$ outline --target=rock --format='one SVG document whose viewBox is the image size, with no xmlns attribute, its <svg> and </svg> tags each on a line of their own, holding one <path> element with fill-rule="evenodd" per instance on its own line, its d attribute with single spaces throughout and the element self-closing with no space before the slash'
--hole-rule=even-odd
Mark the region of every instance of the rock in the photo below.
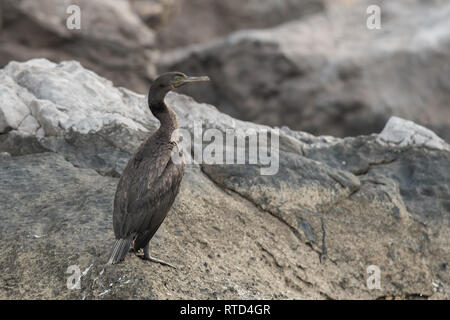
<svg viewBox="0 0 450 320">
<path fill-rule="evenodd" d="M 243 2 L 238 0 L 230 0 L 226 1 L 214 0 L 205 1 L 199 0 L 178 0 L 172 1 L 175 5 L 170 19 L 157 30 L 157 38 L 158 46 L 163 49 L 174 48 L 178 48 L 194 44 L 203 43 L 227 34 L 233 31 L 244 29 L 263 28 L 271 27 L 279 24 L 306 16 L 324 10 L 324 0 L 251 0 Z"/>
<path fill-rule="evenodd" d="M 16 94 L 7 88 L 2 88 L 5 92 L 1 95 L 6 98 L 2 103 L 0 107 L 0 132 L 4 132 L 8 131 L 12 129 L 18 129 L 22 122 L 29 114 L 29 110 L 26 105 L 21 102 L 18 98 Z"/>
<path fill-rule="evenodd" d="M 173 13 L 176 10 L 177 0 L 129 0 L 130 4 L 133 9 L 140 17 L 142 21 L 152 29 L 156 29 L 167 24 Z"/>
<path fill-rule="evenodd" d="M 38 123 L 40 129 L 35 130 L 29 125 L 0 131 L 0 204 L 3 213 L 0 231 L 0 298 L 43 299 L 182 299 L 293 299 L 374 299 L 392 297 L 407 299 L 448 299 L 450 240 L 450 147 L 427 129 L 402 119 L 392 118 L 381 135 L 340 138 L 313 135 L 286 128 L 278 129 L 242 121 L 221 113 L 213 106 L 196 102 L 192 98 L 174 93 L 169 94 L 166 100 L 178 113 L 181 127 L 194 134 L 198 123 L 204 130 L 268 130 L 277 137 L 279 148 L 272 153 L 279 166 L 276 175 L 262 175 L 258 164 L 214 164 L 200 163 L 187 165 L 179 196 L 167 218 L 151 243 L 152 254 L 179 266 L 176 271 L 157 264 L 149 264 L 130 254 L 122 264 L 105 266 L 114 235 L 112 229 L 112 203 L 119 176 L 131 153 L 157 126 L 157 122 L 147 109 L 145 97 L 117 87 L 74 62 L 51 63 L 45 60 L 32 60 L 24 63 L 11 63 L 0 72 L 0 102 L 11 98 L 11 87 L 18 98 L 30 111 L 23 121 Z M 368 289 L 367 280 L 374 266 L 380 269 L 381 289 Z M 68 289 L 67 284 L 79 270 L 81 278 L 80 289 Z"/>
<path fill-rule="evenodd" d="M 418 125 L 411 121 L 409 121 L 396 117 L 391 117 L 383 130 L 379 135 L 378 138 L 381 143 L 385 143 L 397 145 L 403 147 L 411 145 L 417 145 L 428 146 L 426 147 L 442 150 L 449 150 L 447 144 L 432 131 L 424 127 Z"/>
<path fill-rule="evenodd" d="M 22 61 L 37 57 L 44 57 L 58 61 L 74 59 L 111 80 L 117 85 L 124 86 L 142 92 L 147 92 L 149 81 L 155 76 L 154 59 L 155 53 L 154 34 L 152 30 L 148 28 L 126 0 L 102 0 L 98 1 L 76 0 L 67 2 L 56 0 L 46 0 L 38 1 L 28 0 L 3 0 L 4 13 L 2 33 L 2 45 L 0 49 L 0 66 L 6 65 L 9 61 L 14 60 Z M 66 24 L 73 11 L 68 11 L 68 5 L 77 5 L 80 9 L 80 29 L 69 29 Z"/>
<path fill-rule="evenodd" d="M 11 155 L 9 153 L 5 152 L 0 152 L 0 159 L 7 159 L 11 158 Z"/>
<path fill-rule="evenodd" d="M 407 7 L 384 1 L 352 1 L 344 5 L 340 2 L 332 6 L 330 1 L 326 11 L 265 30 L 240 31 L 213 42 L 172 51 L 164 55 L 159 62 L 159 71 L 176 69 L 189 74 L 208 74 L 212 79 L 213 87 L 187 87 L 182 91 L 214 105 L 222 111 L 234 117 L 273 126 L 286 126 L 316 134 L 339 136 L 351 136 L 379 132 L 391 116 L 402 117 L 432 129 L 449 142 L 450 138 L 449 108 L 450 60 L 449 34 L 450 4 L 440 1 L 429 2 L 409 1 Z M 366 11 L 369 4 L 377 4 L 382 8 L 381 30 L 369 30 L 366 26 Z"/>
</svg>

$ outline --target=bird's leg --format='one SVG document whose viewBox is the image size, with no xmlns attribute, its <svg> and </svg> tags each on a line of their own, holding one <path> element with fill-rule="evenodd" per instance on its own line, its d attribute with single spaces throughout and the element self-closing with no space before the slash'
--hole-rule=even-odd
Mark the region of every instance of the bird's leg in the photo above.
<svg viewBox="0 0 450 320">
<path fill-rule="evenodd" d="M 144 260 L 158 263 L 175 269 L 177 268 L 173 265 L 162 260 L 150 256 L 150 247 L 148 242 L 147 244 L 144 248 L 144 254 L 143 258 Z"/>
<path fill-rule="evenodd" d="M 138 253 L 140 249 L 136 250 L 135 247 L 135 239 L 134 239 L 131 246 L 130 245 L 129 253 L 133 253 L 137 254 Z"/>
</svg>

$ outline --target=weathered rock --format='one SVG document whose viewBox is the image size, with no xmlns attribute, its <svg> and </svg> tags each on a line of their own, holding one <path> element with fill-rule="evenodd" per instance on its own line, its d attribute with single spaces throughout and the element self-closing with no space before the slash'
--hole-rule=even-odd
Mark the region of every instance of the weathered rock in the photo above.
<svg viewBox="0 0 450 320">
<path fill-rule="evenodd" d="M 177 0 L 173 1 L 175 5 L 171 16 L 157 31 L 157 39 L 158 47 L 163 49 L 174 48 L 178 48 L 194 44 L 206 42 L 240 29 L 267 28 L 324 10 L 324 0 L 251 0 L 247 1 L 233 0 L 222 1 L 220 0 Z"/>
<path fill-rule="evenodd" d="M 116 84 L 142 92 L 146 91 L 150 80 L 155 76 L 154 59 L 154 32 L 148 28 L 126 0 L 101 0 L 97 1 L 83 0 L 60 1 L 56 0 L 2 0 L 3 16 L 0 44 L 0 67 L 12 60 L 22 61 L 38 57 L 44 57 L 56 61 L 75 59 L 85 66 L 110 79 Z M 69 29 L 66 24 L 73 11 L 68 11 L 69 5 L 77 5 L 80 9 L 80 29 Z"/>
<path fill-rule="evenodd" d="M 349 138 L 318 137 L 285 128 L 279 130 L 279 172 L 274 175 L 260 176 L 259 165 L 188 165 L 180 193 L 165 222 L 152 241 L 152 253 L 179 266 L 176 271 L 159 265 L 146 263 L 130 254 L 122 264 L 105 266 L 112 241 L 112 202 L 119 175 L 129 156 L 141 141 L 157 127 L 156 121 L 146 108 L 144 96 L 120 89 L 74 62 L 54 64 L 44 60 L 33 60 L 26 63 L 12 63 L 0 71 L 0 102 L 15 99 L 28 108 L 24 120 L 38 123 L 39 129 L 31 131 L 30 126 L 9 127 L 0 132 L 0 201 L 2 222 L 0 229 L 0 298 L 41 298 L 76 299 L 131 298 L 154 299 L 193 298 L 367 298 L 371 299 L 388 297 L 448 299 L 450 246 L 450 147 L 430 131 L 415 124 L 396 118 L 389 122 L 382 134 Z M 194 122 L 201 122 L 204 129 L 270 129 L 264 126 L 234 119 L 205 104 L 199 104 L 187 96 L 171 93 L 165 100 L 176 109 L 182 128 L 194 131 Z M 381 289 L 368 290 L 366 281 L 369 276 L 367 269 L 371 264 L 381 268 Z M 66 288 L 69 266 L 79 266 L 82 275 L 80 291 Z M 44 129 L 46 122 L 51 130 Z"/>
<path fill-rule="evenodd" d="M 383 130 L 378 136 L 379 142 L 396 145 L 403 147 L 414 145 L 422 145 L 431 148 L 449 151 L 448 145 L 432 131 L 428 129 L 418 125 L 411 121 L 407 121 L 397 117 L 391 117 Z"/>
<path fill-rule="evenodd" d="M 390 116 L 394 115 L 411 120 L 432 129 L 445 139 L 450 140 L 450 110 L 447 106 L 450 102 L 450 32 L 450 3 L 443 1 L 408 1 L 408 4 L 382 1 L 354 1 L 329 7 L 327 11 L 271 29 L 264 30 L 240 31 L 214 42 L 174 51 L 163 56 L 160 62 L 160 70 L 176 69 L 191 74 L 208 74 L 213 80 L 213 88 L 197 87 L 185 88 L 182 92 L 194 95 L 236 118 L 274 126 L 286 125 L 293 129 L 300 129 L 316 134 L 344 136 L 375 133 L 380 131 Z M 368 4 L 378 4 L 381 8 L 381 30 L 369 30 L 366 26 Z"/>
</svg>

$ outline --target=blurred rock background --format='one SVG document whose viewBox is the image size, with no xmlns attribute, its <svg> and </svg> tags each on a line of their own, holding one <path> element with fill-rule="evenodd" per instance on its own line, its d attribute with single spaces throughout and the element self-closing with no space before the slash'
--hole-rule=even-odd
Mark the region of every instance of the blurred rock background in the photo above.
<svg viewBox="0 0 450 320">
<path fill-rule="evenodd" d="M 190 0 L 1 0 L 2 24 L 0 44 L 0 67 L 12 60 L 23 61 L 41 56 L 56 62 L 73 59 L 119 85 L 144 94 L 157 73 L 176 69 L 185 73 L 207 74 L 213 79 L 212 87 L 192 87 L 183 92 L 215 105 L 222 111 L 241 119 L 274 126 L 284 126 L 313 133 L 340 136 L 367 134 L 380 131 L 391 115 L 400 116 L 431 128 L 445 140 L 450 141 L 450 2 L 443 0 L 404 0 L 398 1 L 366 0 L 253 0 L 247 1 Z M 66 26 L 66 9 L 71 3 L 81 7 L 81 30 L 68 30 Z M 369 30 L 366 25 L 368 6 L 373 4 L 381 8 L 381 30 Z"/>
</svg>

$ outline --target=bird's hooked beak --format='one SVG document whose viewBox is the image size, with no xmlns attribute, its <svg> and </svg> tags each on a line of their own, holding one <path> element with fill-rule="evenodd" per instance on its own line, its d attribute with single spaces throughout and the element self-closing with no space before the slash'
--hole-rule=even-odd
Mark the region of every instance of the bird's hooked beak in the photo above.
<svg viewBox="0 0 450 320">
<path fill-rule="evenodd" d="M 201 82 L 210 81 L 210 78 L 207 76 L 202 76 L 198 77 L 186 77 L 186 78 L 181 80 L 176 83 L 173 84 L 174 87 L 177 88 L 189 83 L 197 82 Z"/>
</svg>

